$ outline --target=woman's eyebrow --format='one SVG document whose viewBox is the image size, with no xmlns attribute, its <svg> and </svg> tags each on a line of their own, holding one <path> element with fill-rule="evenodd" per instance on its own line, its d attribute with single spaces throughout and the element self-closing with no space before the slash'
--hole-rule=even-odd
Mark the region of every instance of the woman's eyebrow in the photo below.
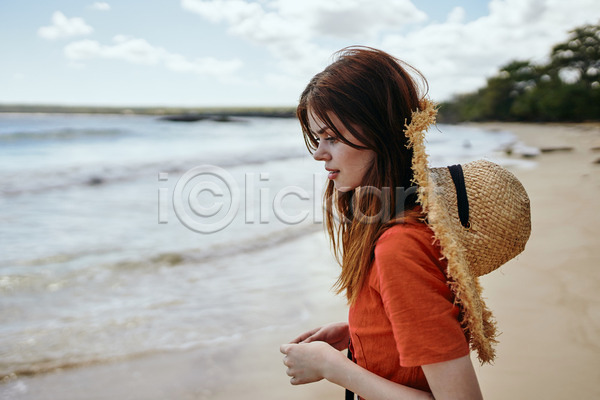
<svg viewBox="0 0 600 400">
<path fill-rule="evenodd" d="M 314 133 L 317 135 L 322 135 L 326 134 L 330 136 L 331 136 L 335 134 L 333 130 L 329 127 L 327 126 L 323 126 Z"/>
</svg>

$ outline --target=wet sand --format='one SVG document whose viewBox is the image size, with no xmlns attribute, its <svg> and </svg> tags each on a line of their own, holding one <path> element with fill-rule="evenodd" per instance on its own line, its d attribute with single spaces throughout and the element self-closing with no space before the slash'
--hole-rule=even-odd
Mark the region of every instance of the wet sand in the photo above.
<svg viewBox="0 0 600 400">
<path fill-rule="evenodd" d="M 571 151 L 546 152 L 533 159 L 538 166 L 530 169 L 511 168 L 523 183 L 531 198 L 533 227 L 531 238 L 524 253 L 482 280 L 488 304 L 495 314 L 501 334 L 495 365 L 476 366 L 485 399 L 541 399 L 600 398 L 600 320 L 600 199 L 600 164 L 593 164 L 600 156 L 600 150 L 591 150 L 600 146 L 600 125 L 482 124 L 486 128 L 513 131 L 525 145 L 544 147 L 574 147 Z M 333 296 L 329 290 L 333 280 L 326 280 L 316 285 L 316 293 L 309 293 L 311 317 L 294 324 L 295 310 L 290 306 L 290 321 L 286 321 L 286 328 L 254 334 L 228 347 L 205 348 L 152 355 L 131 360 L 81 367 L 32 376 L 6 379 L 0 386 L 0 399 L 236 399 L 343 399 L 343 389 L 325 382 L 296 387 L 289 384 L 278 347 L 303 331 L 327 322 L 343 320 L 347 312 L 343 299 Z M 326 243 L 317 251 L 326 268 L 333 272 Z"/>
</svg>

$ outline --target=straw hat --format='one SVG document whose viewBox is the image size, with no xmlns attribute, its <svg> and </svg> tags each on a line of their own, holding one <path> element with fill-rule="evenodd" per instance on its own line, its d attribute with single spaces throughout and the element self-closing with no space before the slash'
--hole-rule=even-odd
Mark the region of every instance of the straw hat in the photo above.
<svg viewBox="0 0 600 400">
<path fill-rule="evenodd" d="M 407 125 L 405 133 L 414 152 L 413 161 L 414 182 L 418 187 L 418 200 L 427 216 L 427 221 L 441 247 L 442 254 L 448 260 L 447 275 L 457 303 L 462 307 L 462 325 L 470 339 L 470 347 L 477 351 L 480 363 L 491 362 L 495 354 L 493 346 L 497 341 L 495 322 L 481 295 L 481 289 L 477 278 L 496 269 L 523 251 L 531 230 L 530 207 L 529 199 L 523 187 L 514 175 L 502 167 L 489 161 L 481 160 L 446 168 L 429 168 L 424 143 L 425 133 L 430 124 L 434 123 L 437 112 L 435 104 L 426 99 L 421 102 L 420 110 L 413 113 L 411 123 Z"/>
</svg>

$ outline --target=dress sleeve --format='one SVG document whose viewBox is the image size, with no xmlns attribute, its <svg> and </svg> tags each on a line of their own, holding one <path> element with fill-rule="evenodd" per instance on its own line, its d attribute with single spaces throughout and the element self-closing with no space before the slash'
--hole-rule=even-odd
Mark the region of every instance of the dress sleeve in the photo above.
<svg viewBox="0 0 600 400">
<path fill-rule="evenodd" d="M 442 256 L 438 247 L 433 245 L 433 236 L 431 230 L 401 225 L 397 225 L 385 232 L 378 241 L 375 250 L 375 257 L 370 284 L 380 294 L 385 312 L 391 324 L 400 360 L 400 366 L 410 367 L 447 361 L 467 355 L 470 351 L 465 335 L 458 321 L 459 307 L 454 304 L 454 295 L 447 284 L 444 272 L 446 262 L 440 260 Z"/>
</svg>

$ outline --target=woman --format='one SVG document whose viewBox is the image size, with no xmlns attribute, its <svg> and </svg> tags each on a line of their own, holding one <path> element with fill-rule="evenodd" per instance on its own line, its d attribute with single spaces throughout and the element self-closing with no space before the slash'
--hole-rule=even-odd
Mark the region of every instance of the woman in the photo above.
<svg viewBox="0 0 600 400">
<path fill-rule="evenodd" d="M 408 72 L 409 67 L 386 53 L 372 48 L 354 47 L 342 50 L 337 60 L 312 79 L 302 94 L 297 111 L 307 145 L 316 161 L 324 161 L 329 180 L 324 199 L 327 229 L 342 271 L 336 284 L 339 293 L 345 292 L 350 306 L 348 322 L 335 323 L 306 332 L 281 348 L 292 385 L 303 384 L 326 379 L 370 400 L 385 399 L 482 399 L 476 375 L 469 356 L 470 332 L 460 323 L 464 310 L 457 304 L 446 273 L 447 262 L 434 240 L 434 234 L 426 223 L 414 192 L 413 149 L 406 133 L 416 112 L 426 112 L 425 119 L 432 123 L 435 111 L 432 104 L 421 98 L 417 84 Z M 347 358 L 340 352 L 350 344 L 353 360 Z"/>
</svg>

